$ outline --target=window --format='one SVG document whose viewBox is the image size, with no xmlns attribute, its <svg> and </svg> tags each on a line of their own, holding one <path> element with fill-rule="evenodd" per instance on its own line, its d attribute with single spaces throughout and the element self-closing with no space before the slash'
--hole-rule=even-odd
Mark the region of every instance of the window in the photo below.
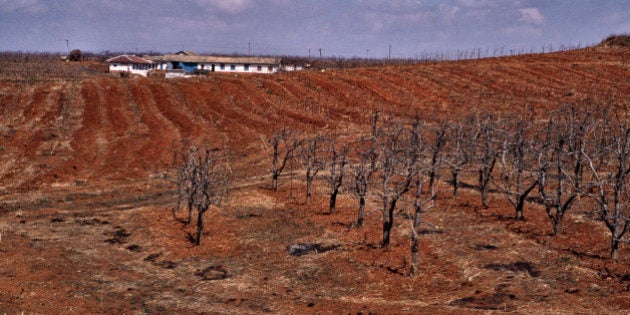
<svg viewBox="0 0 630 315">
<path fill-rule="evenodd" d="M 236 66 L 232 64 L 231 66 L 230 64 L 230 70 L 234 71 L 236 68 Z"/>
<path fill-rule="evenodd" d="M 250 65 L 246 64 L 244 66 L 244 71 L 249 71 L 249 66 Z"/>
<path fill-rule="evenodd" d="M 225 64 L 220 64 L 220 70 L 225 70 Z"/>
<path fill-rule="evenodd" d="M 257 71 L 260 72 L 262 71 L 262 66 L 258 65 L 260 66 L 257 66 Z"/>
<path fill-rule="evenodd" d="M 268 66 L 268 70 L 269 72 L 273 72 L 273 66 Z"/>
</svg>

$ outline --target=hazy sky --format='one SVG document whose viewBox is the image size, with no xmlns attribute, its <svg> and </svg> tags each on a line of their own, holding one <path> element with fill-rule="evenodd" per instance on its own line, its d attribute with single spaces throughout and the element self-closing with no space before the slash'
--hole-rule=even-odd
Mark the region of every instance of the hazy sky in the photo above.
<svg viewBox="0 0 630 315">
<path fill-rule="evenodd" d="M 407 58 L 425 52 L 450 52 L 458 50 L 489 49 L 539 49 L 544 45 L 591 45 L 613 33 L 630 33 L 630 0 L 609 0 L 599 1 L 577 0 L 395 0 L 37 0 L 0 0 L 0 50 L 66 52 L 66 38 L 72 49 L 77 48 L 86 51 L 148 51 L 172 52 L 184 49 L 200 52 L 230 53 L 255 54 L 308 55 L 309 47 L 312 55 L 319 55 L 318 48 L 326 56 L 386 57 L 391 43 L 391 56 Z"/>
</svg>

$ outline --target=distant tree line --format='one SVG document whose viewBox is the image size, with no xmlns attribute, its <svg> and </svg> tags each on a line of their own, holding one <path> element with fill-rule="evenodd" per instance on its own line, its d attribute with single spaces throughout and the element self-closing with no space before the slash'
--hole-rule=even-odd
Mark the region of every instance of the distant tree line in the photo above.
<svg viewBox="0 0 630 315">
<path fill-rule="evenodd" d="M 413 206 L 411 230 L 411 275 L 418 271 L 418 247 L 422 213 L 434 207 L 438 193 L 438 181 L 448 182 L 454 197 L 462 187 L 471 187 L 478 192 L 481 204 L 488 207 L 491 193 L 503 196 L 513 208 L 515 220 L 525 220 L 528 205 L 537 204 L 543 206 L 553 235 L 563 233 L 565 215 L 578 205 L 591 208 L 609 232 L 610 256 L 614 257 L 630 226 L 630 120 L 627 113 L 613 110 L 613 103 L 603 104 L 587 102 L 577 105 L 564 105 L 541 118 L 518 115 L 496 115 L 486 112 L 477 112 L 457 120 L 429 123 L 418 117 L 408 120 L 395 119 L 374 113 L 368 129 L 356 136 L 341 136 L 334 134 L 312 134 L 284 129 L 277 131 L 270 140 L 273 153 L 272 164 L 272 189 L 277 190 L 279 179 L 290 162 L 300 163 L 306 185 L 305 202 L 310 203 L 313 181 L 319 178 L 329 191 L 329 213 L 336 211 L 336 199 L 339 193 L 346 192 L 358 201 L 356 228 L 364 226 L 366 199 L 377 198 L 381 201 L 382 229 L 381 247 L 389 247 L 399 202 L 404 198 Z"/>
</svg>

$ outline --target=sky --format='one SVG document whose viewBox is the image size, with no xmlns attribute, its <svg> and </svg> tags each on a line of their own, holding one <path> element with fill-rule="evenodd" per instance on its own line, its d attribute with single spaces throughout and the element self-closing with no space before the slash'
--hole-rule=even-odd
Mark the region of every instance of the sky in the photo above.
<svg viewBox="0 0 630 315">
<path fill-rule="evenodd" d="M 142 52 L 151 51 L 166 53 L 187 50 L 202 53 L 309 56 L 323 55 L 328 57 L 413 58 L 421 54 L 476 50 L 490 54 L 500 51 L 539 51 L 544 47 L 556 49 L 561 46 L 572 47 L 596 44 L 610 34 L 630 33 L 630 0 L 336 0 L 15 0 L 0 0 L 0 51 L 67 52 L 68 48 L 97 53 L 107 51 Z"/>
</svg>

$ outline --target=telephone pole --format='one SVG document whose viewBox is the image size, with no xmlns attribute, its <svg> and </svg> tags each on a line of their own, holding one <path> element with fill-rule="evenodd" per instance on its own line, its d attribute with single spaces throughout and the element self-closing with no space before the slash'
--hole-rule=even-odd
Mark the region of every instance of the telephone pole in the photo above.
<svg viewBox="0 0 630 315">
<path fill-rule="evenodd" d="M 388 60 L 391 60 L 391 43 L 389 44 L 388 53 Z"/>
</svg>

